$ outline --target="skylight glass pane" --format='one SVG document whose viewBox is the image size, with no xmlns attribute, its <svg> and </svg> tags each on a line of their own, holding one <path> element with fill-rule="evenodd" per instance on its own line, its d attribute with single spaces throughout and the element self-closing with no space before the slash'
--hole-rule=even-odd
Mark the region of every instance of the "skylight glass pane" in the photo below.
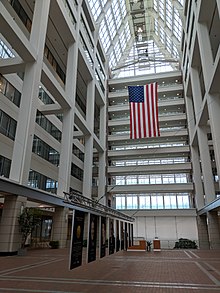
<svg viewBox="0 0 220 293">
<path fill-rule="evenodd" d="M 116 34 L 116 29 L 113 16 L 112 14 L 111 7 L 110 7 L 107 12 L 106 15 L 107 17 L 106 18 L 108 26 L 108 27 L 110 34 L 112 40 L 113 40 Z"/>
<path fill-rule="evenodd" d="M 173 32 L 176 38 L 180 41 L 181 39 L 182 29 L 182 25 L 178 10 L 174 8 L 174 12 L 173 25 Z"/>
<path fill-rule="evenodd" d="M 125 17 L 127 13 L 126 8 L 125 0 L 120 0 L 120 4 L 122 16 L 124 18 Z"/>
<path fill-rule="evenodd" d="M 101 0 L 102 6 L 104 7 L 107 2 L 107 0 Z"/>
<path fill-rule="evenodd" d="M 89 0 L 89 4 L 93 15 L 95 20 L 96 21 L 101 12 L 101 2 L 100 4 L 99 0 Z"/>
<path fill-rule="evenodd" d="M 103 19 L 100 26 L 100 38 L 105 51 L 106 53 L 110 45 L 110 39 L 107 28 L 105 23 L 105 19 Z"/>
<path fill-rule="evenodd" d="M 158 35 L 158 21 L 157 22 L 156 18 L 154 24 L 155 30 L 156 35 Z"/>
<path fill-rule="evenodd" d="M 178 1 L 183 7 L 184 3 L 184 0 L 178 0 Z"/>
<path fill-rule="evenodd" d="M 159 3 L 159 16 L 160 16 L 163 21 L 164 19 L 164 8 L 165 10 L 164 4 L 164 0 L 160 0 Z"/>
<path fill-rule="evenodd" d="M 120 12 L 119 4 L 117 0 L 113 0 L 113 4 L 112 6 L 115 19 L 117 28 L 117 30 L 120 26 L 122 21 L 121 17 Z"/>
<path fill-rule="evenodd" d="M 125 26 L 125 34 L 127 41 L 130 39 L 131 35 L 130 28 L 128 22 L 127 22 Z"/>
<path fill-rule="evenodd" d="M 166 23 L 170 30 L 172 29 L 172 4 L 170 0 L 167 0 L 166 3 Z"/>
<path fill-rule="evenodd" d="M 121 50 L 123 51 L 125 49 L 126 45 L 126 39 L 125 38 L 124 31 L 120 34 L 120 38 L 119 38 L 121 46 Z"/>
<path fill-rule="evenodd" d="M 154 4 L 154 9 L 157 13 L 158 11 L 158 4 L 157 0 L 154 0 L 153 6 Z"/>
<path fill-rule="evenodd" d="M 114 53 L 114 51 L 112 51 L 109 58 L 109 64 L 111 68 L 115 66 L 116 64 L 116 59 Z"/>
<path fill-rule="evenodd" d="M 166 48 L 168 51 L 168 52 L 172 54 L 172 42 L 170 38 L 171 37 L 166 36 Z"/>
<path fill-rule="evenodd" d="M 160 27 L 160 39 L 163 44 L 165 43 L 165 34 L 164 29 Z"/>
</svg>

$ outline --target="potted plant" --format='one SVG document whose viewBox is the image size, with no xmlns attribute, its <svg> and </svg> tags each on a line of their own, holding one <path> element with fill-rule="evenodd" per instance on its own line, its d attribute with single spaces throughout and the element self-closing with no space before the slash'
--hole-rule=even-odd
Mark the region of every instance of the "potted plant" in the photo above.
<svg viewBox="0 0 220 293">
<path fill-rule="evenodd" d="M 147 241 L 147 251 L 151 251 L 151 247 L 152 243 L 151 241 Z"/>
<path fill-rule="evenodd" d="M 22 212 L 18 218 L 19 228 L 20 234 L 21 232 L 21 246 L 19 250 L 18 251 L 18 255 L 22 255 L 26 254 L 26 243 L 27 239 L 35 227 L 37 227 L 41 222 L 41 214 L 42 214 L 40 210 L 35 208 L 30 208 L 26 207 Z"/>
<path fill-rule="evenodd" d="M 59 247 L 59 241 L 55 240 L 52 240 L 49 242 L 49 246 L 53 249 L 58 249 Z"/>
</svg>

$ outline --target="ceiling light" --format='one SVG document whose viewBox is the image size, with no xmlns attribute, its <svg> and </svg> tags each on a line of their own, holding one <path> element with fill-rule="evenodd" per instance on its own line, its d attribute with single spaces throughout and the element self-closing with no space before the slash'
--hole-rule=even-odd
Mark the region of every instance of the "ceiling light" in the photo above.
<svg viewBox="0 0 220 293">
<path fill-rule="evenodd" d="M 142 36 L 139 32 L 138 37 L 138 41 L 141 42 L 142 40 Z"/>
</svg>

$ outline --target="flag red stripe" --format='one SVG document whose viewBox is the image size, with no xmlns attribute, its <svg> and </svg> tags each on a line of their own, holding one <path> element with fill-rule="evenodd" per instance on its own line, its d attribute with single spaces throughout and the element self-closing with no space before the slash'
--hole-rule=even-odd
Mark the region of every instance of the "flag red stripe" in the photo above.
<svg viewBox="0 0 220 293">
<path fill-rule="evenodd" d="M 160 135 L 159 127 L 158 110 L 158 100 L 157 87 L 157 83 L 155 83 L 144 86 L 144 102 L 130 102 L 130 139 L 137 139 L 147 137 L 154 137 Z"/>
<path fill-rule="evenodd" d="M 150 112 L 149 97 L 149 87 L 147 84 L 146 89 L 146 102 L 145 100 L 147 107 L 147 116 L 146 118 L 148 122 L 148 136 L 151 137 L 151 125 L 150 116 Z"/>
<path fill-rule="evenodd" d="M 156 89 L 155 92 L 156 90 L 155 95 L 156 111 L 156 117 L 157 131 L 157 135 L 160 136 L 159 123 L 158 106 L 157 107 L 158 103 L 158 97 L 157 86 L 157 82 L 155 86 Z"/>
<path fill-rule="evenodd" d="M 151 113 L 152 115 L 152 124 L 153 132 L 153 136 L 156 136 L 156 128 L 155 117 L 156 119 L 155 114 L 155 103 L 154 99 L 155 95 L 154 88 L 154 84 L 151 84 L 150 87 L 151 93 L 152 109 Z"/>
</svg>

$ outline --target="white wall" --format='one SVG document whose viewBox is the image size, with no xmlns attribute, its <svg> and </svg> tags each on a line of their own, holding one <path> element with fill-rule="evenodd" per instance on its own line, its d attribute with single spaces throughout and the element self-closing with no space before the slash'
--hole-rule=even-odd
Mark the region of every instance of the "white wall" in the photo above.
<svg viewBox="0 0 220 293">
<path fill-rule="evenodd" d="M 161 241 L 161 248 L 173 248 L 176 240 L 177 242 L 179 238 L 186 238 L 198 242 L 197 220 L 195 216 L 141 216 L 135 217 L 134 230 L 134 237 L 140 237 L 152 241 L 157 236 Z"/>
</svg>

